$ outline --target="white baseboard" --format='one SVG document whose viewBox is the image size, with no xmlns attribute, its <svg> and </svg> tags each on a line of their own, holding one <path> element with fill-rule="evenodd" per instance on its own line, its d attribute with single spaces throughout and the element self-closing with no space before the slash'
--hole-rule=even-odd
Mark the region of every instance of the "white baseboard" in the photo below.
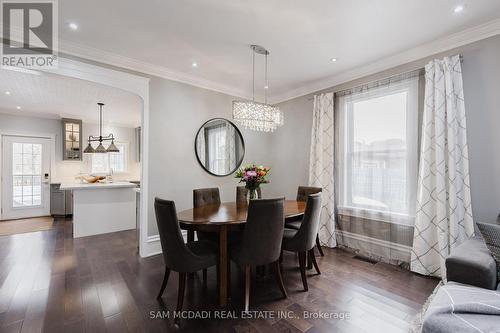
<svg viewBox="0 0 500 333">
<path fill-rule="evenodd" d="M 159 235 L 155 235 L 151 236 L 148 236 L 147 240 L 143 246 L 141 250 L 141 257 L 143 258 L 148 257 L 162 253 Z"/>
</svg>

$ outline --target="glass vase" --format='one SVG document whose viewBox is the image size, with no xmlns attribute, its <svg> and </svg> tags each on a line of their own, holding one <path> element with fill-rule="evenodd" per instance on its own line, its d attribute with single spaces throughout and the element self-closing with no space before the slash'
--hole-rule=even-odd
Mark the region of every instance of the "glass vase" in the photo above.
<svg viewBox="0 0 500 333">
<path fill-rule="evenodd" d="M 249 189 L 248 194 L 248 201 L 258 199 L 258 193 L 256 188 L 254 189 Z"/>
</svg>

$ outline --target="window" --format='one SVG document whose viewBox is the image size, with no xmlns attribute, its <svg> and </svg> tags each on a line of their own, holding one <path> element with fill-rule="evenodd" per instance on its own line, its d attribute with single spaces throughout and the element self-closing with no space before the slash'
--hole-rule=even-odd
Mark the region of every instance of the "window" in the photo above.
<svg viewBox="0 0 500 333">
<path fill-rule="evenodd" d="M 209 169 L 216 174 L 225 174 L 231 171 L 226 169 L 226 154 L 227 146 L 226 148 L 227 138 L 227 127 L 223 124 L 224 125 L 213 126 L 206 129 L 207 145 L 207 152 L 206 156 L 208 164 Z"/>
<path fill-rule="evenodd" d="M 13 192 L 13 208 L 23 207 L 40 206 L 41 204 L 41 195 L 42 163 L 42 144 L 22 143 L 13 143 L 12 158 Z"/>
<path fill-rule="evenodd" d="M 237 159 L 240 155 L 242 146 L 242 142 L 239 134 L 237 135 L 234 125 L 233 125 L 225 120 L 213 120 L 208 124 L 204 124 L 204 129 L 199 137 L 197 139 L 199 145 L 202 141 L 204 145 L 199 151 L 203 150 L 200 158 L 204 159 L 205 165 L 210 172 L 217 175 L 226 175 L 234 171 L 236 167 Z"/>
<path fill-rule="evenodd" d="M 413 216 L 415 209 L 414 205 L 417 175 L 418 97 L 418 77 L 388 85 L 352 93 L 338 99 L 340 111 L 340 150 L 341 155 L 340 176 L 340 206 L 352 212 L 375 213 L 387 216 Z"/>
<path fill-rule="evenodd" d="M 108 174 L 111 170 L 115 173 L 120 173 L 127 172 L 127 167 L 128 145 L 124 143 L 115 142 L 115 144 L 120 151 L 121 152 L 106 153 L 100 154 L 98 153 L 90 154 L 91 158 L 91 174 Z"/>
</svg>

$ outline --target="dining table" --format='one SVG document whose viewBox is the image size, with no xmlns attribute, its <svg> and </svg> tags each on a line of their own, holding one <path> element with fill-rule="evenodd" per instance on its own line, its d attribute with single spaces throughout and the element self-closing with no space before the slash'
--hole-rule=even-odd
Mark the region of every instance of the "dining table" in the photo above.
<svg viewBox="0 0 500 333">
<path fill-rule="evenodd" d="M 219 249 L 218 257 L 219 283 L 219 305 L 224 307 L 228 304 L 229 274 L 229 268 L 230 262 L 228 250 L 228 232 L 232 230 L 239 230 L 243 228 L 247 218 L 248 206 L 247 202 L 228 202 L 224 203 L 207 205 L 178 212 L 178 218 L 181 229 L 187 230 L 187 242 L 194 241 L 194 231 L 201 231 L 218 233 Z M 292 200 L 284 200 L 284 212 L 285 220 L 298 217 L 304 214 L 305 208 L 305 202 Z"/>
</svg>

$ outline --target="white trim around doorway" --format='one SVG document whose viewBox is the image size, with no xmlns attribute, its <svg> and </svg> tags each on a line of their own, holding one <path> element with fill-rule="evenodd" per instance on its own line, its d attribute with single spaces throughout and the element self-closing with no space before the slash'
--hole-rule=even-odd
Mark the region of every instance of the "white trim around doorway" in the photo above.
<svg viewBox="0 0 500 333">
<path fill-rule="evenodd" d="M 57 69 L 47 70 L 47 72 L 80 79 L 110 86 L 124 90 L 138 95 L 143 101 L 142 120 L 141 175 L 141 181 L 139 237 L 139 252 L 141 257 L 146 257 L 157 253 L 157 248 L 159 248 L 159 240 L 156 245 L 148 241 L 148 180 L 149 140 L 148 136 L 149 130 L 149 78 L 129 73 L 100 66 L 89 64 L 85 62 L 59 57 L 59 64 Z"/>
</svg>

